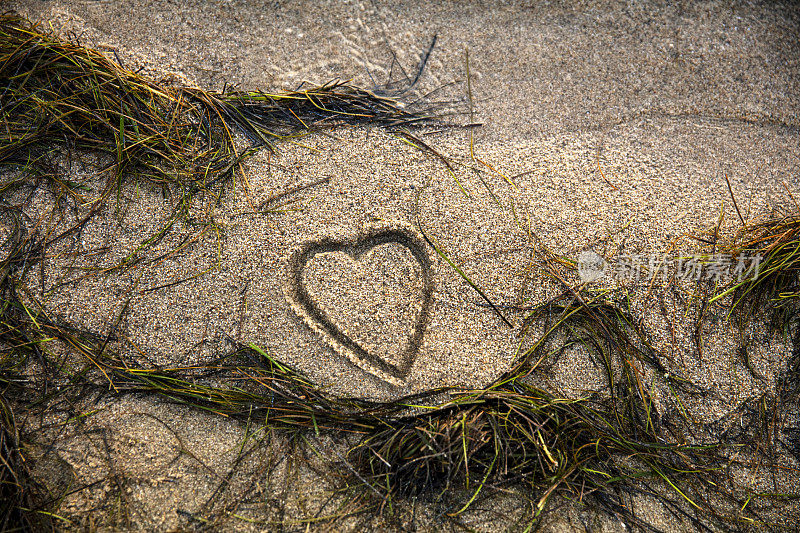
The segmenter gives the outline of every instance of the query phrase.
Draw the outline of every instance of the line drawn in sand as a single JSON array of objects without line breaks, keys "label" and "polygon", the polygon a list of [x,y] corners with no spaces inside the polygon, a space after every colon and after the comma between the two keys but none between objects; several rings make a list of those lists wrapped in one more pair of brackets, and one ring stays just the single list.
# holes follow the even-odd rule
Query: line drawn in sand
[{"label": "line drawn in sand", "polygon": [[[424,240],[410,227],[403,224],[395,224],[390,226],[368,227],[348,239],[333,235],[319,236],[294,248],[287,258],[287,277],[284,287],[285,296],[292,309],[311,329],[319,334],[336,352],[364,370],[395,386],[401,387],[406,385],[406,378],[418,354],[430,318],[434,289],[434,284],[431,263]],[[411,281],[415,285],[421,285],[415,302],[400,301],[401,312],[412,315],[407,321],[411,331],[405,343],[391,343],[395,353],[388,357],[358,338],[358,334],[334,318],[338,310],[331,307],[330,302],[320,301],[309,289],[309,281],[306,277],[308,266],[326,255],[336,255],[338,261],[349,261],[360,267],[374,259],[375,252],[386,245],[390,245],[401,249],[401,253],[415,263]],[[390,324],[383,323],[375,334],[379,335],[387,331]],[[325,284],[335,283],[335,279],[328,278],[318,282]]]}]

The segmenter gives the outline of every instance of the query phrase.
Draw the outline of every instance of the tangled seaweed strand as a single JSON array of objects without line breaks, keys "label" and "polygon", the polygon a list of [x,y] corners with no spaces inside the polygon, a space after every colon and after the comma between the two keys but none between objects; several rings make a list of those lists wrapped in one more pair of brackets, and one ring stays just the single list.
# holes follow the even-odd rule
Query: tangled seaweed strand
[{"label": "tangled seaweed strand", "polygon": [[[679,377],[667,373],[641,327],[619,304],[584,293],[568,294],[532,309],[525,324],[544,323],[545,334],[521,355],[514,368],[481,390],[439,389],[385,403],[330,396],[302,375],[255,346],[244,346],[208,365],[176,371],[137,367],[108,348],[117,338],[114,326],[104,335],[88,332],[29,305],[18,290],[22,278],[43,258],[46,247],[83,225],[126,180],[143,179],[180,188],[187,196],[222,188],[236,176],[238,163],[255,149],[337,124],[377,125],[395,130],[430,120],[433,109],[407,110],[395,101],[341,82],[277,95],[260,92],[209,92],[194,88],[168,87],[120,67],[98,52],[65,41],[13,15],[0,17],[0,163],[14,174],[0,185],[0,212],[11,228],[0,262],[0,521],[4,529],[40,529],[48,526],[60,498],[40,491],[28,471],[13,409],[23,413],[67,397],[70,405],[87,396],[150,395],[235,419],[264,421],[265,426],[289,432],[342,435],[348,451],[339,461],[351,475],[347,484],[363,498],[378,498],[371,511],[388,512],[388,503],[423,497],[446,501],[446,516],[455,522],[489,492],[514,489],[530,502],[529,530],[540,520],[555,495],[579,500],[640,529],[654,529],[626,505],[626,497],[637,494],[657,497],[672,514],[702,530],[770,526],[759,516],[758,495],[749,495],[744,505],[732,491],[716,482],[723,468],[733,463],[717,443],[698,445],[663,440],[661,415],[640,377],[639,366],[648,366],[676,388],[691,386]],[[69,232],[44,237],[26,229],[20,209],[4,201],[13,190],[46,186],[67,196],[77,195],[79,186],[64,179],[58,169],[59,158],[74,151],[96,153],[109,160],[107,185],[87,216]],[[794,219],[764,225],[743,249],[763,251],[768,258],[761,279],[749,278],[733,289],[737,309],[747,309],[746,301],[777,302],[784,311],[797,294],[798,221]],[[561,399],[534,385],[532,377],[545,359],[576,344],[586,347],[604,371],[610,395],[574,400]],[[52,341],[70,348],[69,366],[46,349]],[[720,510],[716,500],[736,503],[737,514]],[[37,380],[30,380],[25,370],[33,364],[42,371]],[[235,134],[244,135],[251,147],[238,150]],[[796,383],[796,356],[791,369],[785,383]],[[213,380],[221,377],[237,386],[221,387]],[[787,390],[781,401],[796,401],[796,393]]]},{"label": "tangled seaweed strand", "polygon": [[[63,39],[14,14],[0,15],[0,170],[8,171],[0,185],[0,216],[13,230],[2,244],[3,256],[0,265],[0,408],[0,451],[3,459],[0,469],[0,523],[3,530],[31,528],[47,517],[41,506],[33,506],[33,481],[27,476],[14,416],[6,397],[26,398],[27,379],[21,376],[30,357],[48,372],[41,392],[49,398],[60,367],[48,360],[42,334],[48,331],[80,352],[97,340],[97,336],[53,321],[46,313],[27,307],[17,290],[23,276],[41,260],[47,247],[78,231],[120,187],[123,180],[143,180],[178,187],[186,205],[194,194],[221,188],[236,176],[237,165],[258,147],[272,148],[275,142],[342,124],[404,128],[429,121],[428,109],[405,109],[396,101],[341,82],[279,94],[259,92],[213,92],[191,87],[169,87],[117,65],[99,52]],[[72,228],[58,235],[42,235],[25,226],[21,210],[7,201],[15,192],[47,187],[66,198],[80,198],[81,186],[62,177],[58,162],[71,153],[97,154],[109,162],[107,183],[86,216]],[[237,150],[236,133],[247,138],[251,147]],[[89,356],[91,360],[101,354],[107,338]]]},{"label": "tangled seaweed strand", "polygon": [[274,142],[336,124],[374,125],[390,128],[406,127],[429,120],[428,109],[413,111],[402,109],[399,102],[341,82],[334,82],[318,87],[272,95],[260,91],[223,93],[184,87],[170,88],[123,68],[96,51],[63,40],[14,15],[5,15],[0,20],[0,122],[4,125],[0,142],[0,164],[23,166],[30,172],[52,177],[54,148],[83,149],[106,154],[114,158],[117,176],[128,174],[171,183],[191,183],[200,188],[209,187],[214,181],[231,175],[240,159],[249,152],[238,153],[233,140],[234,132],[244,133],[253,146],[273,146]]}]

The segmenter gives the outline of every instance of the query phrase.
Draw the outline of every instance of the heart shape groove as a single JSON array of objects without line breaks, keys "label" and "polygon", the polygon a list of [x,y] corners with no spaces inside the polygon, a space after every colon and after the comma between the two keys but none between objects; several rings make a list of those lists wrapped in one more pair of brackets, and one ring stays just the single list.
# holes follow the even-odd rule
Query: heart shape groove
[{"label": "heart shape groove", "polygon": [[[295,313],[313,330],[320,334],[335,351],[366,371],[395,386],[403,386],[420,348],[429,319],[434,286],[430,260],[423,239],[412,229],[402,224],[388,227],[368,228],[351,238],[324,236],[305,242],[293,250],[287,258],[287,278],[283,289],[288,302]],[[341,309],[356,292],[360,296],[391,296],[393,285],[406,293],[418,288],[419,301],[392,306],[390,302],[363,302],[360,306]],[[387,267],[382,283],[367,284],[370,273],[364,269],[382,261]],[[407,335],[400,331],[401,342],[389,330],[387,321],[411,327]],[[412,262],[410,272],[400,268],[404,258]],[[371,322],[374,327],[369,331],[360,331],[364,321]],[[329,298],[320,301],[319,294],[327,289]],[[349,278],[335,284],[342,274],[350,274]]]}]

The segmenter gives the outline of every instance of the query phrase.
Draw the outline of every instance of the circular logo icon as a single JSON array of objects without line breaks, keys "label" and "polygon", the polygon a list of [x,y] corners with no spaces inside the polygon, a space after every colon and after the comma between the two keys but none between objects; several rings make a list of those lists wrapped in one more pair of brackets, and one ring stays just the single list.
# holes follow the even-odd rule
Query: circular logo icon
[{"label": "circular logo icon", "polygon": [[581,280],[583,283],[596,281],[604,275],[608,265],[605,259],[594,251],[587,250],[582,252],[578,256],[577,260],[578,272]]}]

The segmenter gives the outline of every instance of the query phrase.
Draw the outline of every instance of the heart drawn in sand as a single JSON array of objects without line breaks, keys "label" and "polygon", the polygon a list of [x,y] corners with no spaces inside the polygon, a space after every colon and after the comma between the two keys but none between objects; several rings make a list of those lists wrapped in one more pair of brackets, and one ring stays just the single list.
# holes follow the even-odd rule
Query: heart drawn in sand
[{"label": "heart drawn in sand", "polygon": [[429,317],[433,291],[433,282],[430,261],[424,242],[412,229],[403,226],[368,229],[350,239],[327,236],[308,241],[294,250],[288,257],[285,294],[294,312],[325,339],[336,351],[363,369],[394,385],[402,386],[418,353]]}]

